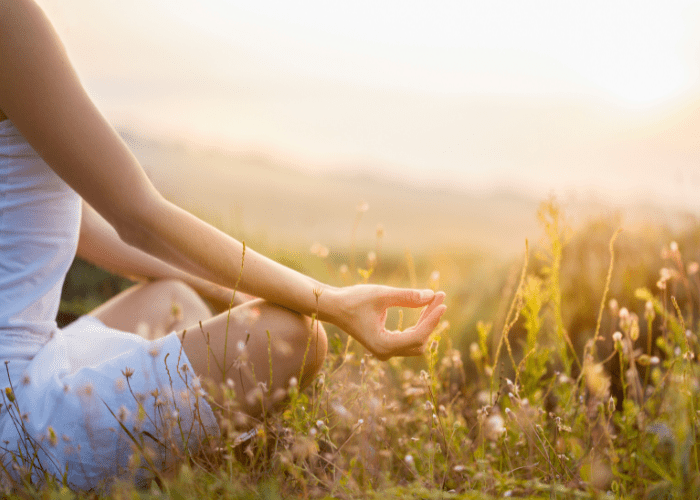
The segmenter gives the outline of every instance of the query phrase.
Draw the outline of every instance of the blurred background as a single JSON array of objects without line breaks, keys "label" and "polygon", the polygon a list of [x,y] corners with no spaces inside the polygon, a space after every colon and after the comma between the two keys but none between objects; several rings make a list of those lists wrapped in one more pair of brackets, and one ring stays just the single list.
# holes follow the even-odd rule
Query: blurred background
[{"label": "blurred background", "polygon": [[[474,339],[478,319],[492,320],[498,332],[515,287],[526,237],[535,249],[543,235],[536,216],[539,203],[553,195],[560,202],[569,228],[563,266],[566,321],[581,346],[594,326],[609,260],[608,243],[615,229],[623,227],[610,295],[631,308],[637,286],[655,287],[664,247],[675,238],[688,261],[700,258],[698,215],[700,204],[700,1],[438,1],[358,0],[354,1],[120,0],[37,0],[55,25],[88,92],[126,140],[158,188],[173,201],[280,262],[337,285],[361,280],[352,267],[376,268],[370,282],[439,287],[448,291],[448,318],[462,347]],[[127,284],[79,267],[68,276],[63,311],[80,314]],[[94,290],[99,280],[102,294],[85,301],[85,290]],[[545,261],[532,258],[535,272]]]},{"label": "blurred background", "polygon": [[330,245],[348,244],[356,204],[367,200],[369,228],[381,221],[387,230],[386,244],[418,250],[440,243],[460,248],[467,244],[505,255],[521,250],[524,238],[534,227],[536,202],[553,193],[568,207],[571,215],[618,209],[628,223],[671,218],[679,211],[695,213],[700,209],[700,34],[700,1],[639,2],[475,1],[406,2],[397,0],[341,2],[306,0],[296,2],[213,0],[39,0],[60,34],[85,86],[111,122],[121,131],[160,189],[175,201],[241,234],[252,232],[283,244],[300,237]]}]

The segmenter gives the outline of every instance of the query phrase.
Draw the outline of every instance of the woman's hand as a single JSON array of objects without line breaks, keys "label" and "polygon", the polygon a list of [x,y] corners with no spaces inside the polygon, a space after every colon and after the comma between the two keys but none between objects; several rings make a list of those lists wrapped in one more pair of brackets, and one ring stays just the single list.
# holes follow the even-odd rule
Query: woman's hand
[{"label": "woman's hand", "polygon": [[[338,310],[338,317],[331,321],[352,336],[380,360],[386,360],[394,356],[416,356],[422,353],[430,335],[437,325],[446,308],[442,303],[445,296],[443,292],[434,292],[430,290],[422,290],[401,289],[375,285],[356,285],[337,290]],[[402,331],[390,331],[385,328],[388,307],[409,307],[413,308],[427,306],[422,312],[416,324]]]}]

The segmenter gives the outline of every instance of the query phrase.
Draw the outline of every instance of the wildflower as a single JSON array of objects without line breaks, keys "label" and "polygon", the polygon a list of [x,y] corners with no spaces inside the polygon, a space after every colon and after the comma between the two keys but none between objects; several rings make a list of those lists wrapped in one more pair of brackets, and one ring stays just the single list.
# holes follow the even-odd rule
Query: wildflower
[{"label": "wildflower", "polygon": [[641,355],[637,357],[636,362],[641,366],[647,366],[651,364],[651,358],[649,355],[645,354],[641,354]]},{"label": "wildflower", "polygon": [[659,364],[660,360],[659,357],[655,356],[652,356],[649,361],[651,366]]},{"label": "wildflower", "polygon": [[49,440],[50,446],[54,447],[57,445],[58,439],[58,438],[55,431],[50,425],[47,429],[47,432]]},{"label": "wildflower", "polygon": [[124,422],[128,419],[130,415],[130,411],[123,405],[119,408],[117,415],[117,417],[120,422]]},{"label": "wildflower", "polygon": [[486,419],[484,426],[484,433],[486,438],[492,441],[496,441],[500,436],[506,432],[505,423],[503,419],[499,413],[494,413]]},{"label": "wildflower", "polygon": [[620,320],[625,321],[628,319],[629,319],[629,312],[627,308],[626,307],[622,307],[619,312],[619,316]]},{"label": "wildflower", "polygon": [[234,387],[234,381],[230,378],[229,377],[226,381],[226,384],[228,388],[233,389]]},{"label": "wildflower", "polygon": [[412,455],[411,454],[407,454],[404,458],[404,461],[410,466],[414,464],[414,459]]},{"label": "wildflower", "polygon": [[585,363],[583,370],[585,377],[586,386],[592,396],[600,400],[609,397],[610,380],[602,364],[600,363]]},{"label": "wildflower", "polygon": [[636,314],[632,313],[630,317],[629,334],[630,339],[634,342],[639,338],[639,333],[640,333],[638,317]]},{"label": "wildflower", "polygon": [[329,253],[329,249],[326,247],[317,242],[316,242],[311,246],[310,251],[311,253],[321,258],[325,258],[328,257]]},{"label": "wildflower", "polygon": [[653,321],[655,317],[655,311],[653,303],[650,299],[645,304],[645,311],[644,316],[647,321]]},{"label": "wildflower", "polygon": [[482,357],[482,354],[479,346],[476,342],[472,342],[469,349],[470,353],[470,358],[475,362],[479,361]]},{"label": "wildflower", "polygon": [[364,420],[363,419],[359,419],[357,422],[358,427],[359,426],[363,424],[364,422]]},{"label": "wildflower", "polygon": [[297,387],[298,383],[297,378],[295,377],[291,377],[289,380],[289,386],[290,388],[294,388]]},{"label": "wildflower", "polygon": [[375,252],[374,251],[370,251],[367,255],[367,259],[368,265],[370,268],[375,266],[377,262],[377,256]]},{"label": "wildflower", "polygon": [[123,392],[125,389],[125,384],[124,379],[118,378],[120,379],[116,379],[114,384],[115,386],[115,391],[119,393]]},{"label": "wildflower", "polygon": [[456,465],[453,467],[453,471],[458,472],[464,471],[465,470],[465,466],[463,465]]},{"label": "wildflower", "polygon": [[613,334],[612,338],[615,343],[621,342],[623,337],[621,332],[617,331]]},{"label": "wildflower", "polygon": [[273,346],[278,353],[282,356],[287,357],[291,356],[293,352],[293,349],[290,343],[282,339],[276,339],[273,344]]},{"label": "wildflower", "polygon": [[15,398],[13,390],[9,387],[8,387],[4,389],[7,397],[10,402],[14,402],[15,400]]}]

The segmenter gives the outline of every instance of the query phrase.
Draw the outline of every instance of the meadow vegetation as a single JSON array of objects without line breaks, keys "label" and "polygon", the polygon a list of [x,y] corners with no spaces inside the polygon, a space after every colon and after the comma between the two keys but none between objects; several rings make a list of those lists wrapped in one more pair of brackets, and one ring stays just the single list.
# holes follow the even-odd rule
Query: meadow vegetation
[{"label": "meadow vegetation", "polygon": [[[33,485],[29,476],[4,492],[20,498],[66,498],[102,496],[112,498],[474,498],[697,498],[700,494],[700,450],[698,446],[700,383],[698,324],[700,317],[700,225],[692,220],[683,231],[656,227],[626,232],[616,216],[594,220],[573,232],[554,199],[541,204],[538,215],[543,238],[526,244],[518,260],[506,263],[483,255],[436,251],[415,255],[382,250],[383,228],[377,228],[376,244],[370,248],[328,249],[318,243],[302,252],[261,249],[278,260],[335,285],[369,282],[401,286],[426,286],[447,291],[448,310],[422,358],[396,358],[380,363],[339,330],[328,327],[329,351],[324,370],[301,392],[292,380],[282,411],[265,411],[259,420],[242,422],[232,403],[218,408],[224,422],[221,438],[213,438],[196,453],[173,447],[171,465],[142,490],[126,479],[99,493],[71,492],[57,478]],[[77,262],[68,277],[60,319],[68,321],[129,284]],[[417,312],[395,310],[389,316],[390,327],[399,329],[415,320]],[[152,467],[148,453],[133,436],[134,467]],[[236,384],[225,382],[206,391],[231,394]],[[257,374],[262,392],[269,374]],[[362,223],[362,206],[354,227]]]}]

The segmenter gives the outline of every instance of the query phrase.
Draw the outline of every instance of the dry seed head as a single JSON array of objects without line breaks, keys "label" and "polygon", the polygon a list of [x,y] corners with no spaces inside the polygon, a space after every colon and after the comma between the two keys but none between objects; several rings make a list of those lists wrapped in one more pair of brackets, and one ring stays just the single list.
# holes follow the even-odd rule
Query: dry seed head
[{"label": "dry seed head", "polygon": [[482,354],[479,346],[476,342],[472,342],[470,345],[470,357],[474,362],[478,361],[482,358]]},{"label": "dry seed head", "polygon": [[374,267],[374,265],[376,265],[377,260],[377,256],[375,251],[369,251],[367,255],[367,261],[369,268]]},{"label": "dry seed head", "polygon": [[619,310],[619,317],[621,321],[627,321],[629,318],[629,312],[627,308],[625,307],[624,307]]},{"label": "dry seed head", "polygon": [[50,425],[47,429],[48,439],[49,437],[49,442],[51,447],[55,447],[58,441],[58,438],[55,431]]},{"label": "dry seed head", "polygon": [[122,422],[126,421],[129,418],[130,414],[129,410],[125,407],[127,406],[122,405],[119,409],[117,415],[119,421]]},{"label": "dry seed head", "polygon": [[640,332],[639,325],[638,316],[632,312],[631,316],[631,320],[629,330],[629,334],[630,338],[634,343],[639,337]]},{"label": "dry seed head", "polygon": [[653,303],[650,299],[645,304],[645,311],[644,316],[647,321],[653,321],[655,317],[655,311]]}]

